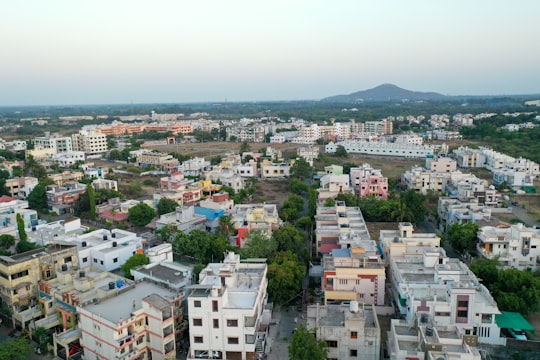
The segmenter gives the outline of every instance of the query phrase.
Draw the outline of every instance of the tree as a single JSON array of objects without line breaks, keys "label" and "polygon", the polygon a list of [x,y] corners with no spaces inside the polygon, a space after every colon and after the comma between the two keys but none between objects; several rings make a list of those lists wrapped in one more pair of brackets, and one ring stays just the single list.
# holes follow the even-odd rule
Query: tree
[{"label": "tree", "polygon": [[290,360],[325,360],[328,354],[327,343],[323,340],[317,340],[314,334],[306,329],[305,324],[300,324],[292,336],[291,341],[288,347]]},{"label": "tree", "polygon": [[30,208],[36,210],[41,211],[47,208],[46,185],[40,182],[39,184],[35,186],[28,196],[27,199]]},{"label": "tree", "polygon": [[308,185],[303,181],[299,179],[292,179],[290,185],[290,189],[293,194],[299,194],[304,193],[308,191]]},{"label": "tree", "polygon": [[281,304],[287,303],[296,297],[299,293],[301,289],[301,284],[305,271],[305,265],[299,261],[297,256],[291,252],[287,251],[277,253],[272,257],[268,266],[268,293],[276,303]]},{"label": "tree", "polygon": [[344,201],[346,206],[349,207],[357,207],[359,202],[359,197],[353,193],[349,192],[342,192],[337,195],[335,200],[340,201]]},{"label": "tree", "polygon": [[328,198],[324,201],[323,206],[326,207],[334,207],[335,205],[335,200],[331,198]]},{"label": "tree", "polygon": [[22,253],[36,249],[38,246],[34,243],[26,241],[19,241],[16,246],[16,252],[20,254],[21,253]]},{"label": "tree", "polygon": [[120,268],[125,278],[127,278],[131,279],[132,277],[130,270],[139,267],[139,266],[149,264],[150,262],[149,257],[144,254],[139,254],[137,253],[132,256],[128,259],[126,261]]},{"label": "tree", "polygon": [[181,232],[177,233],[172,243],[173,247],[173,251],[176,255],[189,257],[196,260],[200,263],[206,264],[212,262],[218,262],[223,260],[225,252],[233,248],[223,236],[214,234],[210,234],[206,231],[195,229],[188,234]]},{"label": "tree", "polygon": [[10,178],[10,174],[9,171],[1,169],[0,170],[0,196],[5,195],[10,195],[10,191],[9,190],[5,185],[6,180]]},{"label": "tree", "polygon": [[245,141],[241,144],[239,152],[241,156],[244,152],[248,152],[251,151],[251,147],[249,143],[246,141]]},{"label": "tree", "polygon": [[443,240],[451,245],[455,251],[461,254],[470,253],[475,252],[476,248],[477,239],[478,225],[471,223],[460,224],[455,222],[448,228],[446,232],[443,236]]},{"label": "tree", "polygon": [[222,234],[227,239],[236,232],[234,225],[232,221],[232,217],[229,215],[224,215],[219,218],[218,223],[219,221],[218,230],[220,234]]},{"label": "tree", "polygon": [[155,229],[155,233],[161,237],[162,242],[170,242],[173,240],[173,236],[178,230],[178,229],[175,225],[169,224],[159,229]]},{"label": "tree", "polygon": [[128,214],[128,220],[133,224],[137,226],[144,226],[148,224],[156,215],[154,209],[148,205],[144,203],[139,203],[129,209]]},{"label": "tree", "polygon": [[2,343],[0,343],[0,358],[4,360],[19,360],[26,359],[30,358],[30,355],[33,354],[34,350],[28,339],[24,338],[15,338]]},{"label": "tree", "polygon": [[337,157],[344,157],[344,158],[348,157],[348,153],[345,148],[341,145],[338,145],[337,147],[334,155]]},{"label": "tree", "polygon": [[89,203],[89,216],[91,220],[95,220],[96,218],[96,201],[95,192],[92,184],[88,184],[86,189],[87,191]]},{"label": "tree", "polygon": [[48,331],[48,330],[43,327],[37,327],[34,332],[33,335],[34,338],[37,342],[39,346],[40,352],[42,354],[46,354],[47,350],[47,345],[51,336],[50,335]]},{"label": "tree", "polygon": [[248,234],[246,244],[241,250],[242,257],[247,258],[271,258],[276,252],[278,247],[276,241],[265,232],[261,230],[251,230]]},{"label": "tree", "polygon": [[305,179],[310,177],[312,172],[312,169],[308,162],[303,158],[300,158],[296,160],[292,166],[290,172],[293,177],[300,179]]},{"label": "tree", "polygon": [[289,251],[296,255],[301,260],[299,261],[308,262],[309,252],[305,244],[305,234],[294,226],[292,224],[286,223],[279,229],[275,230],[272,234],[272,236],[277,243],[278,251],[283,252]]},{"label": "tree", "polygon": [[16,215],[16,219],[19,237],[20,241],[27,241],[28,237],[25,228],[25,224],[23,219],[20,213],[17,213]]},{"label": "tree", "polygon": [[7,249],[8,249],[14,245],[15,245],[16,239],[12,235],[6,234],[2,234],[4,235],[0,235],[0,247]]},{"label": "tree", "polygon": [[427,197],[421,193],[414,190],[408,190],[400,193],[399,200],[405,204],[408,209],[414,210],[413,213],[414,217],[413,222],[420,222],[424,221],[425,216],[427,212],[426,207]]},{"label": "tree", "polygon": [[166,197],[162,197],[158,202],[157,206],[158,214],[161,215],[169,213],[174,212],[178,206],[178,203],[174,200]]}]

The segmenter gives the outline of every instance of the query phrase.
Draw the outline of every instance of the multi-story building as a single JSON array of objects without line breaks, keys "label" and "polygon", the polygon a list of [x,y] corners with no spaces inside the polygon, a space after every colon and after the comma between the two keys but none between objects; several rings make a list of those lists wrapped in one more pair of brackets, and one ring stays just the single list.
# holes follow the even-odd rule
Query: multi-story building
[{"label": "multi-story building", "polygon": [[81,151],[68,151],[70,152],[66,152],[58,153],[53,156],[52,160],[56,161],[60,167],[66,168],[72,165],[79,163],[84,163],[85,159],[85,153]]},{"label": "multi-story building", "polygon": [[118,191],[118,183],[116,180],[100,179],[96,179],[92,181],[92,185],[95,191],[102,189],[117,191]]},{"label": "multi-story building", "polygon": [[460,147],[454,150],[453,153],[459,167],[464,168],[470,168],[483,167],[485,163],[486,159],[481,149],[473,149],[466,147]]},{"label": "multi-story building", "polygon": [[52,151],[52,154],[71,152],[73,150],[72,141],[71,137],[64,137],[57,134],[51,134],[47,131],[43,137],[38,137],[34,138],[34,149],[38,150],[42,150],[47,149]]},{"label": "multi-story building", "polygon": [[326,207],[322,206],[318,206],[315,218],[316,224],[316,228],[315,232],[316,238],[316,253],[327,254],[331,253],[332,249],[338,249],[342,247],[341,243],[345,243],[347,233],[353,233],[361,240],[371,240],[370,236],[361,211],[358,207],[347,207],[344,201],[336,201],[335,206]]},{"label": "multi-story building", "polygon": [[56,212],[59,215],[73,212],[73,207],[75,203],[79,198],[82,193],[86,192],[86,185],[79,183],[68,183],[64,186],[52,185],[47,186],[46,194],[47,198],[47,205],[50,211]]},{"label": "multi-story building", "polygon": [[38,179],[35,177],[20,177],[16,178],[10,178],[5,181],[5,187],[9,190],[10,196],[15,198],[22,199],[26,199],[26,198],[38,184]]},{"label": "multi-story building", "polygon": [[424,158],[428,156],[433,156],[442,146],[430,145],[410,145],[381,142],[374,142],[351,140],[346,140],[337,143],[330,141],[325,147],[325,151],[328,153],[335,153],[338,146],[343,146],[348,153],[361,153],[373,155],[390,156],[396,156],[410,158]]},{"label": "multi-story building", "polygon": [[223,263],[212,263],[202,270],[199,276],[199,285],[193,286],[188,296],[190,347],[187,359],[210,358],[246,360],[251,359],[256,359],[257,354],[264,352],[267,339],[271,315],[270,310],[266,309],[267,297],[267,282],[266,278],[267,266],[264,259],[259,262],[240,262],[240,256],[232,252],[228,252]]},{"label": "multi-story building", "polygon": [[457,163],[454,159],[447,157],[427,157],[426,160],[426,169],[427,169],[433,172],[442,173],[451,173],[455,171],[457,167]]},{"label": "multi-story building", "polygon": [[81,151],[88,155],[97,155],[106,152],[108,149],[107,143],[107,139],[106,135],[101,133],[94,130],[80,130],[79,133],[73,134],[72,137],[73,151]]},{"label": "multi-story building", "polygon": [[143,151],[136,157],[136,161],[139,166],[153,166],[159,169],[166,171],[172,170],[177,168],[179,163],[177,159],[172,156],[172,155],[164,153],[152,151]]},{"label": "multi-story building", "polygon": [[540,259],[540,230],[531,227],[527,227],[521,223],[508,226],[500,225],[496,227],[490,226],[484,226],[479,229],[477,249],[479,254],[486,258],[492,259],[497,258],[500,265],[509,268],[514,268],[522,270],[535,270],[538,266]]},{"label": "multi-story building", "polygon": [[227,214],[232,214],[234,206],[234,201],[229,198],[229,194],[225,192],[221,192],[219,193],[213,194],[211,198],[205,199],[200,201],[199,205],[201,207],[216,210],[223,210]]},{"label": "multi-story building", "polygon": [[321,188],[317,189],[318,193],[318,201],[324,201],[327,199],[334,199],[341,193],[353,193],[354,191],[350,184],[349,175],[339,175],[329,174],[321,177],[320,180],[320,187]]},{"label": "multi-story building", "polygon": [[498,205],[500,199],[500,195],[496,190],[494,186],[490,186],[486,180],[478,178],[474,175],[461,173],[460,171],[455,171],[450,174],[450,181],[447,183],[446,190],[449,196],[454,197],[463,202],[475,202],[479,204],[494,207]]},{"label": "multi-story building", "polygon": [[367,121],[363,123],[361,129],[358,131],[363,132],[371,133],[375,134],[388,135],[393,133],[393,122],[387,119],[383,119],[379,121]]},{"label": "multi-story building", "polygon": [[174,289],[170,289],[163,285],[148,281],[143,281],[136,284],[121,284],[120,289],[114,281],[102,286],[104,292],[110,292],[109,296],[93,303],[77,305],[78,327],[81,333],[80,344],[84,350],[84,358],[89,360],[110,359],[156,359],[177,358],[177,344],[182,329],[183,315],[182,302],[185,294]]},{"label": "multi-story building", "polygon": [[413,225],[407,222],[400,222],[397,230],[380,230],[379,241],[384,258],[388,261],[394,257],[401,258],[406,258],[420,256],[425,251],[437,251],[440,247],[440,237],[434,233],[415,233]]},{"label": "multi-story building", "polygon": [[319,147],[317,146],[309,146],[307,147],[301,147],[297,148],[297,154],[298,156],[303,158],[308,162],[310,166],[313,166],[313,161],[319,157]]},{"label": "multi-story building", "polygon": [[388,197],[388,178],[383,176],[380,169],[373,169],[370,164],[365,163],[360,167],[350,169],[350,180],[355,190],[357,190],[360,197],[363,197],[371,195],[375,196],[380,199],[386,200]]},{"label": "multi-story building", "polygon": [[48,176],[53,182],[55,184],[58,186],[64,186],[70,183],[77,182],[83,179],[84,179],[84,173],[80,171],[63,171],[65,172],[55,174],[51,174]]},{"label": "multi-story building", "polygon": [[436,172],[429,171],[419,166],[413,166],[412,168],[404,172],[401,176],[401,182],[409,189],[415,190],[425,194],[429,191],[441,192],[445,190],[452,174],[448,173]]},{"label": "multi-story building", "polygon": [[332,250],[331,255],[323,255],[323,272],[322,285],[324,292],[325,304],[339,304],[344,301],[358,301],[365,304],[384,305],[385,297],[385,267],[378,252],[377,246],[373,240],[360,240],[360,236],[351,231],[351,233],[341,234],[339,241],[341,248]]},{"label": "multi-story building", "polygon": [[29,230],[38,223],[37,211],[33,209],[29,209],[28,201],[17,199],[4,195],[0,197],[0,234],[9,234],[18,237],[17,223],[16,216],[20,214],[23,220],[25,229]]},{"label": "multi-story building", "polygon": [[181,165],[177,166],[177,170],[183,172],[185,176],[190,176],[197,177],[201,176],[205,172],[211,170],[211,162],[202,158],[196,157],[186,161],[184,161]]},{"label": "multi-story building", "polygon": [[257,204],[235,204],[232,211],[232,221],[236,229],[247,227],[251,230],[262,230],[271,233],[273,230],[277,230],[283,223],[279,216],[276,204]]},{"label": "multi-story building", "polygon": [[[244,189],[244,178],[238,174],[238,169],[235,169],[227,167],[222,167],[218,166],[205,173],[205,177],[206,179],[216,183],[220,183],[223,185],[228,186],[232,188],[237,192]],[[252,170],[251,166],[246,168],[249,170]]]},{"label": "multi-story building", "polygon": [[247,178],[256,177],[258,174],[257,162],[253,160],[251,160],[243,164],[238,164],[236,167],[235,165],[236,173],[243,178]]},{"label": "multi-story building", "polygon": [[265,160],[261,164],[261,178],[266,179],[279,179],[286,178],[290,176],[290,171],[291,165],[284,163],[275,164],[269,162]]},{"label": "multi-story building", "polygon": [[352,301],[347,305],[310,305],[307,309],[307,329],[314,332],[317,339],[324,340],[328,346],[327,348],[328,352],[327,359],[354,360],[371,360],[380,358],[381,332],[374,306],[359,305],[357,301]]},{"label": "multi-story building", "polygon": [[11,256],[0,256],[0,288],[1,286],[0,297],[2,303],[6,305],[12,314],[12,318],[13,326],[27,328],[31,321],[42,316],[37,299],[37,285],[39,280],[47,280],[55,278],[64,266],[74,268],[79,266],[76,245],[60,244],[52,244],[45,248],[41,248],[34,250]]},{"label": "multi-story building", "polygon": [[463,202],[454,198],[444,197],[440,197],[438,201],[438,213],[440,220],[439,226],[441,231],[445,231],[445,229],[455,222],[462,224],[471,222],[474,223],[493,223],[491,220],[491,208],[483,204],[478,204],[478,202]]}]

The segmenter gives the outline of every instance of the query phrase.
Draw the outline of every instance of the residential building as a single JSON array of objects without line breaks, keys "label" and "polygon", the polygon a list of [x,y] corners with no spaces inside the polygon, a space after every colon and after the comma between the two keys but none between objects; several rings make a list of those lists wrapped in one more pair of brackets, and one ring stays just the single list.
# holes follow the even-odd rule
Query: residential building
[{"label": "residential building", "polygon": [[349,175],[337,175],[329,174],[321,177],[320,180],[320,187],[321,188],[317,189],[318,193],[318,201],[324,201],[327,199],[334,199],[341,193],[353,193],[354,191],[352,187],[350,186]]},{"label": "residential building", "polygon": [[140,166],[153,166],[160,170],[166,171],[170,171],[177,168],[179,161],[175,158],[169,154],[153,151],[144,151],[139,154],[136,158],[136,163]]},{"label": "residential building", "polygon": [[48,185],[46,192],[47,199],[47,203],[49,210],[54,212],[60,215],[68,213],[73,213],[73,207],[75,203],[79,198],[82,193],[86,192],[86,185],[81,183],[68,183],[64,186],[52,185]]},{"label": "residential building", "polygon": [[352,232],[339,235],[339,244],[341,248],[333,249],[330,255],[323,255],[323,270],[322,285],[324,292],[325,305],[330,304],[339,304],[345,301],[357,301],[365,304],[384,305],[385,297],[385,267],[377,248],[376,243],[372,240],[360,240],[360,236]]},{"label": "residential building", "polygon": [[204,230],[206,225],[206,217],[195,212],[195,206],[178,206],[175,211],[167,214],[162,214],[156,222],[156,228],[159,229],[171,225],[176,227],[180,231],[187,233],[191,232],[194,229]]},{"label": "residential building", "polygon": [[486,161],[486,158],[481,149],[473,149],[466,147],[460,147],[452,152],[457,161],[457,165],[462,168],[472,168],[483,167]]},{"label": "residential building", "polygon": [[71,152],[73,149],[72,143],[72,139],[69,137],[60,136],[59,134],[50,134],[50,132],[45,132],[45,136],[39,137],[34,138],[34,149],[39,150],[51,150],[51,154],[64,153]]},{"label": "residential building", "polygon": [[383,176],[380,169],[373,169],[370,164],[365,163],[360,167],[350,169],[350,181],[354,188],[358,193],[360,197],[363,197],[371,195],[383,200],[388,199],[388,178]]},{"label": "residential building", "polygon": [[234,201],[229,198],[229,194],[225,192],[221,192],[219,193],[213,194],[211,198],[205,199],[200,201],[199,205],[201,207],[216,210],[222,210],[228,215],[232,214],[234,206]]},{"label": "residential building", "polygon": [[235,204],[231,215],[232,219],[231,219],[236,228],[247,227],[251,230],[255,230],[256,229],[265,231],[269,233],[281,227],[282,221],[279,216],[276,204]]},{"label": "residential building", "polygon": [[330,254],[333,249],[343,248],[341,244],[346,244],[347,237],[344,236],[350,233],[355,234],[354,240],[371,240],[370,236],[361,211],[358,207],[347,207],[343,201],[336,201],[334,206],[326,207],[322,206],[318,206],[315,218],[315,228],[316,242],[315,246],[317,253],[326,254]]},{"label": "residential building", "polygon": [[249,178],[258,176],[258,166],[256,161],[252,160],[250,160],[250,161],[243,164],[239,164],[234,167],[236,169],[236,173],[243,178]]},{"label": "residential building", "polygon": [[456,171],[457,165],[457,161],[451,158],[447,157],[427,157],[425,165],[426,169],[438,173],[451,173]]},{"label": "residential building", "polygon": [[396,156],[410,158],[424,158],[429,155],[433,156],[442,146],[430,145],[399,144],[383,142],[374,142],[351,140],[346,140],[335,143],[331,141],[325,147],[325,151],[328,153],[335,153],[338,146],[343,146],[348,153],[361,153],[373,155],[392,156]]},{"label": "residential building", "polygon": [[[205,173],[205,178],[211,182],[220,183],[223,185],[228,186],[232,188],[237,192],[244,189],[244,180],[243,176],[238,174],[238,169],[232,169],[234,168],[216,166],[211,170]],[[252,170],[252,167],[246,167],[247,169]]]},{"label": "residential building", "polygon": [[430,171],[418,166],[414,166],[409,170],[405,171],[401,176],[402,185],[406,185],[407,189],[415,190],[424,194],[425,194],[429,191],[441,192],[445,190],[450,179],[451,173],[439,173]]},{"label": "residential building", "polygon": [[38,305],[37,290],[38,281],[52,279],[56,277],[63,267],[75,268],[79,266],[76,246],[69,244],[52,244],[45,248],[41,248],[15,255],[9,256],[0,256],[0,285],[3,290],[0,293],[0,298],[3,304],[5,304],[12,314],[12,325],[17,327],[28,328],[29,322],[42,316],[41,312]]},{"label": "residential building", "polygon": [[313,166],[313,161],[319,157],[319,147],[317,146],[310,146],[306,147],[301,147],[297,148],[297,155],[300,157],[304,158],[305,161],[309,163],[310,166]]},{"label": "residential building", "polygon": [[34,226],[38,224],[38,218],[37,211],[29,208],[28,202],[25,200],[20,200],[4,195],[0,197],[0,229],[5,231],[0,230],[0,234],[8,233],[18,238],[18,229],[16,217],[20,215],[24,224],[25,230],[29,231]]},{"label": "residential building", "polygon": [[84,358],[89,360],[108,359],[161,359],[178,357],[176,344],[182,329],[183,315],[182,302],[184,298],[184,293],[150,281],[143,281],[136,284],[123,285],[118,290],[116,282],[111,282],[102,286],[103,290],[109,292],[109,296],[96,302],[77,306],[77,312],[79,319],[78,326],[82,334],[79,342],[84,350]]},{"label": "residential building", "polygon": [[442,232],[449,226],[455,222],[462,224],[471,222],[477,224],[486,222],[491,224],[491,208],[483,204],[479,204],[475,201],[471,202],[463,202],[454,198],[444,197],[440,197],[438,201],[438,213],[440,220],[439,227]]},{"label": "residential building", "polygon": [[26,199],[27,197],[38,184],[38,179],[35,177],[20,177],[16,178],[12,178],[5,180],[5,187],[9,190],[10,196],[19,199]]},{"label": "residential building", "polygon": [[379,241],[384,259],[388,262],[393,258],[406,258],[420,256],[425,251],[439,251],[440,247],[440,237],[434,233],[414,233],[414,226],[408,222],[399,222],[397,230],[380,230]]},{"label": "residential building", "polygon": [[102,179],[96,179],[92,181],[92,185],[95,191],[102,189],[109,190],[118,191],[118,183],[116,180],[112,180],[104,179],[100,178]]},{"label": "residential building", "polygon": [[88,155],[97,155],[105,152],[108,150],[107,141],[106,135],[98,132],[94,130],[80,130],[79,133],[73,134],[72,137],[73,150],[77,151],[81,151]]},{"label": "residential building", "polygon": [[61,173],[54,174],[50,174],[48,177],[58,186],[66,186],[70,183],[78,182],[83,179],[84,179],[84,173],[80,171],[68,171],[68,170]]},{"label": "residential building", "polygon": [[57,162],[59,166],[65,168],[69,167],[78,163],[84,163],[85,161],[85,153],[81,151],[70,151],[68,152],[58,153],[53,156],[52,159],[53,161]]},{"label": "residential building", "polygon": [[446,190],[449,196],[454,197],[463,202],[475,202],[479,204],[494,207],[498,206],[500,199],[500,195],[492,185],[488,185],[487,181],[479,178],[472,174],[464,174],[459,171],[455,171],[450,174],[450,181],[447,183]]},{"label": "residential building", "polygon": [[516,224],[492,226],[481,226],[478,232],[478,240],[477,249],[479,254],[484,257],[490,259],[497,258],[500,265],[506,268],[515,268],[521,270],[536,270],[540,261],[540,230],[532,227],[528,227],[521,223]]},{"label": "residential building", "polygon": [[290,170],[291,166],[289,164],[283,163],[276,164],[268,162],[267,160],[263,160],[261,164],[261,179],[279,179],[288,178],[290,175]]},{"label": "residential building", "polygon": [[314,332],[317,339],[326,341],[328,353],[327,359],[354,360],[371,360],[380,358],[381,336],[381,331],[374,306],[365,305],[359,306],[358,302],[352,301],[348,305],[310,305],[307,309],[307,329]]},{"label": "residential building", "polygon": [[223,263],[212,263],[202,270],[199,276],[199,285],[192,286],[188,299],[190,347],[187,359],[195,359],[203,357],[244,360],[255,359],[259,353],[263,353],[266,345],[271,316],[271,312],[267,308],[267,265],[264,260],[258,261],[240,262],[240,256],[232,252],[227,252]]},{"label": "residential building", "polygon": [[183,162],[181,165],[177,166],[177,170],[183,172],[185,176],[199,177],[203,175],[204,172],[211,170],[211,165],[210,161],[206,160],[203,158],[196,157],[189,160]]}]

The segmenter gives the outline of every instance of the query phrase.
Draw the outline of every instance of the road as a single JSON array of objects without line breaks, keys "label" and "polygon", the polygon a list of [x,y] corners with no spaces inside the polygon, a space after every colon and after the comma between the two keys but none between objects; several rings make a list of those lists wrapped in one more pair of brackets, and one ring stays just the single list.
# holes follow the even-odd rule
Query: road
[{"label": "road", "polygon": [[540,222],[536,220],[531,217],[529,213],[525,209],[520,206],[513,206],[512,208],[512,212],[514,216],[522,221],[525,225],[530,226],[540,226]]},{"label": "road", "polygon": [[267,359],[272,360],[281,360],[289,358],[288,348],[293,331],[299,324],[305,322],[303,313],[298,312],[296,306],[288,305],[286,306],[276,306],[274,309],[272,323],[269,333],[270,340],[269,349],[267,347]]}]

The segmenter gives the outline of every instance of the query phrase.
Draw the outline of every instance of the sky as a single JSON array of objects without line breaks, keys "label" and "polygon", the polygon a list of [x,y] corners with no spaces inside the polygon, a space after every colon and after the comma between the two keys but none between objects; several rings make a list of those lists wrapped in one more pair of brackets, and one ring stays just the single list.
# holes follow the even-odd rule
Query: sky
[{"label": "sky", "polygon": [[294,100],[316,99],[368,89],[388,82],[414,91],[433,91],[448,95],[540,94],[540,27],[538,23],[540,0],[456,0],[446,1],[424,0],[158,0],[103,0],[83,1],[63,0],[5,1],[0,10],[0,106],[22,105],[106,104]]}]

